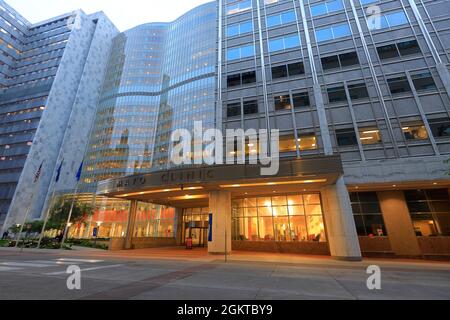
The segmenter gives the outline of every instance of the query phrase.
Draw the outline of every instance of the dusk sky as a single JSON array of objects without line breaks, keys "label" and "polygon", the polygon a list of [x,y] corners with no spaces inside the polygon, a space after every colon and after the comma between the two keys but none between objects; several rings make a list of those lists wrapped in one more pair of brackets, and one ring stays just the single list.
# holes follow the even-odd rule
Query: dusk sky
[{"label": "dusk sky", "polygon": [[173,20],[189,10],[199,5],[211,1],[209,0],[165,0],[161,1],[151,0],[6,0],[6,2],[32,23],[39,22],[80,8],[87,13],[93,13],[99,11],[104,11],[107,15],[120,30],[124,31],[137,25],[149,22],[165,22]]}]

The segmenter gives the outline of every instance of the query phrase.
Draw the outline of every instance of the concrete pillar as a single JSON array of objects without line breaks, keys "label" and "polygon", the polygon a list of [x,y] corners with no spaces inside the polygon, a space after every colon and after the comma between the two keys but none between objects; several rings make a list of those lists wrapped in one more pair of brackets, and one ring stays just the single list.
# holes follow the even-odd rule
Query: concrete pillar
[{"label": "concrete pillar", "polygon": [[184,224],[183,219],[183,209],[181,208],[175,208],[175,224],[176,228],[175,232],[176,242],[177,245],[182,245],[184,241],[183,237],[182,239],[183,233]]},{"label": "concrete pillar", "polygon": [[361,253],[353,215],[349,195],[342,175],[337,181],[336,184],[324,187],[321,191],[324,210],[324,216],[327,235],[331,256],[340,260],[361,261]]},{"label": "concrete pillar", "polygon": [[208,254],[225,254],[225,247],[227,253],[231,253],[231,193],[227,191],[211,191],[209,194],[209,207],[212,214],[212,241],[208,241]]},{"label": "concrete pillar", "polygon": [[137,200],[131,200],[128,218],[127,228],[125,241],[124,248],[125,249],[132,249],[132,240],[134,232],[136,219],[137,211]]},{"label": "concrete pillar", "polygon": [[403,256],[421,256],[421,251],[414,230],[407,205],[402,191],[391,190],[389,191],[383,191],[377,192],[378,198],[380,202],[380,205],[391,246],[391,247],[395,254]]}]

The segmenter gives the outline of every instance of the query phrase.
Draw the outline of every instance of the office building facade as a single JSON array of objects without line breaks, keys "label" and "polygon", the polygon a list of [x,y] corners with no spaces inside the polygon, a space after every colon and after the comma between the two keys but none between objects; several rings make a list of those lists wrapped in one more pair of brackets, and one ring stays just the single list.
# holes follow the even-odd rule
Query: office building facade
[{"label": "office building facade", "polygon": [[[112,38],[118,31],[103,13],[87,15],[81,11],[72,12],[37,24],[31,24],[4,2],[0,1],[1,76],[0,99],[0,164],[1,168],[0,179],[1,206],[0,211],[0,225],[23,224],[24,215],[29,214],[29,220],[40,218],[54,190],[54,172],[64,159],[64,165],[57,187],[62,190],[72,190],[76,184],[73,173],[82,161],[89,132],[84,129],[90,126],[94,115],[106,65],[103,57],[109,53]],[[41,171],[40,180],[33,184],[35,173]]]},{"label": "office building facade", "polygon": [[[448,1],[379,0],[218,0],[196,8],[172,23],[143,25],[117,36],[114,41],[87,151],[81,186],[95,196],[90,198],[97,208],[90,221],[71,227],[71,236],[89,237],[95,225],[100,226],[101,236],[110,238],[110,249],[137,248],[148,246],[184,244],[189,237],[213,254],[234,250],[248,250],[321,254],[357,261],[363,255],[443,257],[450,253],[450,183],[447,160],[450,152],[450,34]],[[177,167],[170,163],[170,133],[179,128],[191,130],[195,120],[202,120],[206,128],[279,130],[280,169],[274,176],[260,176],[261,165],[249,164]],[[261,150],[248,139],[240,150],[239,144],[225,156],[244,156],[248,160]]]}]

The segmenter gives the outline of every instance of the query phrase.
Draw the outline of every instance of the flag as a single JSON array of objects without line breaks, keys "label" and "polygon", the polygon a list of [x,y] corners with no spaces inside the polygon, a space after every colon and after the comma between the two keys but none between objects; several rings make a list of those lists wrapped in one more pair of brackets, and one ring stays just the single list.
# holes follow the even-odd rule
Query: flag
[{"label": "flag", "polygon": [[39,180],[42,170],[43,162],[42,162],[34,176],[34,183],[35,183]]},{"label": "flag", "polygon": [[79,168],[76,176],[78,182],[80,180],[83,166],[83,162],[85,161],[82,161]]},{"label": "flag", "polygon": [[56,177],[55,182],[58,182],[60,177],[62,167],[64,160],[63,158],[57,170],[57,174]]}]

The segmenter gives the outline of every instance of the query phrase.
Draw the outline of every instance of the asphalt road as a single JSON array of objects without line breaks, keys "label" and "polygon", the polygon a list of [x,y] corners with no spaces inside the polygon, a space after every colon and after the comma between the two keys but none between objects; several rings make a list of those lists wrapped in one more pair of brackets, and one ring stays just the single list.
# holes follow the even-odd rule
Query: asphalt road
[{"label": "asphalt road", "polygon": [[[190,254],[186,256],[182,250],[154,251],[149,250],[114,254],[91,250],[74,251],[46,250],[37,251],[30,250],[22,252],[9,248],[0,248],[0,299],[153,299],[180,299],[184,300],[197,299],[207,300],[252,299],[450,299],[450,263],[424,262],[425,261],[367,260],[360,262],[340,262],[330,258],[296,257],[279,255],[273,256],[261,254],[239,255],[233,256],[225,263],[223,257]],[[378,265],[381,270],[381,289],[368,290],[366,282],[369,276],[366,272],[368,265]],[[67,274],[68,267],[79,268],[81,289],[69,289],[67,285],[68,279],[71,287],[77,285],[73,273]]]}]

